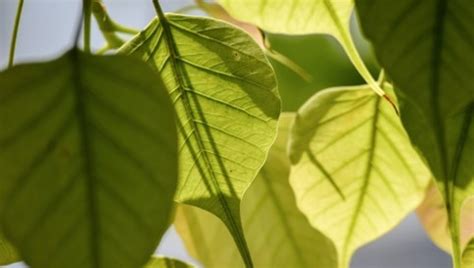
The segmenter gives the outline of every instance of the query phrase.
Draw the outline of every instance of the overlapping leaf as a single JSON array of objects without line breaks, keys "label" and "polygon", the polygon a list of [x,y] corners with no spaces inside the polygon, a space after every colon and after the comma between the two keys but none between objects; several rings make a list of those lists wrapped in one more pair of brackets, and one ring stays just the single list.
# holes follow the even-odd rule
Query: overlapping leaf
[{"label": "overlapping leaf", "polygon": [[[270,151],[268,159],[254,182],[247,192],[242,202],[242,217],[245,234],[249,241],[249,247],[253,257],[255,267],[322,267],[326,268],[337,267],[337,258],[334,246],[326,237],[312,227],[296,206],[294,195],[288,182],[289,168],[289,162],[286,152],[287,137],[290,123],[294,117],[292,114],[285,114],[280,118],[278,139]],[[187,206],[180,206],[178,210],[175,225],[184,241],[189,252],[206,267],[242,267],[242,262],[239,258],[238,252],[222,223],[205,211]]]},{"label": "overlapping leaf", "polygon": [[353,8],[353,0],[242,0],[217,0],[231,15],[240,20],[254,24],[266,31],[277,33],[292,34],[328,34],[334,37],[342,46],[352,62],[354,66],[365,80],[377,94],[384,95],[384,91],[380,88],[367,69],[356,48],[350,34],[349,25],[351,15]]},{"label": "overlapping leaf", "polygon": [[0,234],[0,265],[7,265],[16,262],[20,261],[20,259],[17,252],[11,244]]},{"label": "overlapping leaf", "polygon": [[389,75],[400,88],[400,97],[402,120],[413,143],[423,154],[437,180],[447,205],[451,233],[454,244],[455,266],[460,267],[461,253],[459,239],[459,214],[463,201],[474,193],[474,137],[472,119],[474,111],[474,70],[472,62],[474,58],[474,6],[471,0],[429,0],[425,1],[411,0],[398,1],[384,0],[356,0],[358,10],[362,27],[367,36],[373,43],[377,57]]},{"label": "overlapping leaf", "polygon": [[353,7],[353,2],[350,0],[274,0],[270,1],[264,0],[217,0],[231,15],[240,20],[254,24],[266,31],[277,33],[294,34],[302,34],[321,33],[333,35],[337,38],[341,38],[341,32],[347,30],[349,26],[349,22]]},{"label": "overlapping leaf", "polygon": [[180,172],[179,188],[175,199],[179,202],[203,208],[217,216],[225,223],[232,234],[247,265],[251,264],[240,221],[240,201],[244,193],[265,161],[266,155],[276,135],[276,126],[280,108],[280,104],[274,73],[258,45],[245,33],[223,22],[207,18],[160,14],[160,19],[153,20],[143,32],[120,49],[120,53],[135,55],[146,61],[159,71],[168,89],[178,115]]},{"label": "overlapping leaf", "polygon": [[162,82],[147,65],[137,60],[123,56],[103,57],[91,56],[74,50],[51,62],[18,66],[0,74],[0,198],[2,227],[5,235],[19,251],[23,259],[33,267],[89,267],[93,268],[112,267],[140,267],[146,263],[167,228],[177,181],[177,141],[173,109]]},{"label": "overlapping leaf", "polygon": [[419,204],[423,198],[430,176],[428,171],[413,149],[397,116],[389,105],[371,91],[367,85],[358,87],[329,89],[316,94],[298,112],[290,137],[290,156],[292,163],[290,182],[295,192],[298,206],[307,217],[313,226],[332,239],[338,251],[339,267],[348,267],[353,252],[362,245],[373,240],[391,229]]},{"label": "overlapping leaf", "polygon": [[468,268],[473,266],[474,264],[474,238],[472,239],[471,239],[464,251],[463,253],[462,260],[462,268]]},{"label": "overlapping leaf", "polygon": [[[437,186],[433,181],[426,194],[425,199],[417,209],[417,214],[420,221],[433,242],[440,248],[448,253],[452,253],[451,239],[449,229],[447,212],[445,208],[443,197],[439,191]],[[464,248],[474,234],[474,198],[470,198],[464,203],[461,210],[460,219],[460,238],[461,248]]]},{"label": "overlapping leaf", "polygon": [[154,256],[147,264],[144,268],[192,268],[193,266],[179,260],[174,259],[166,257],[158,256]]}]

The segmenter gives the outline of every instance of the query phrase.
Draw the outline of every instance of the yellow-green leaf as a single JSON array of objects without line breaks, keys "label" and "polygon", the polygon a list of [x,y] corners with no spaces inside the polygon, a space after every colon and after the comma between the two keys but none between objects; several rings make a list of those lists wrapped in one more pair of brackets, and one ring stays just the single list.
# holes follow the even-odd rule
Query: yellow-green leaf
[{"label": "yellow-green leaf", "polygon": [[[437,186],[433,183],[429,188],[427,192],[424,200],[417,209],[416,211],[421,223],[433,242],[440,248],[449,253],[452,253],[452,248],[448,222],[448,217],[443,198]],[[460,238],[461,248],[465,247],[469,241],[474,235],[474,198],[469,198],[462,206],[460,218]]]},{"label": "yellow-green leaf", "polygon": [[329,34],[339,41],[359,73],[377,94],[384,95],[384,91],[380,88],[367,69],[358,52],[351,37],[349,26],[350,19],[354,4],[352,0],[217,0],[231,15],[240,20],[256,25],[263,30],[275,33],[292,34]]},{"label": "yellow-green leaf", "polygon": [[[328,89],[314,95],[298,112],[290,137],[290,157],[292,164],[290,182],[295,192],[298,206],[314,227],[330,238],[334,242],[338,252],[339,267],[348,267],[352,254],[356,249],[386,233],[398,223],[422,201],[430,174],[412,147],[398,117],[388,103],[383,101],[366,86]],[[387,91],[392,92],[390,87],[386,86]]]},{"label": "yellow-green leaf", "polygon": [[300,34],[323,33],[332,35],[338,38],[341,36],[341,31],[345,31],[348,29],[350,17],[353,9],[353,0],[248,0],[217,0],[234,18],[256,25],[266,31],[277,33],[292,34]]},{"label": "yellow-green leaf", "polygon": [[0,208],[3,233],[19,252],[24,261],[33,267],[64,268],[140,267],[148,261],[169,223],[177,181],[177,137],[172,106],[163,84],[150,67],[138,60],[123,56],[97,57],[74,50],[54,61],[37,64],[19,65],[0,74]]},{"label": "yellow-green leaf", "polygon": [[182,261],[166,257],[160,256],[153,256],[151,260],[143,267],[146,268],[190,268],[195,267]]},{"label": "yellow-green leaf", "polygon": [[474,266],[474,238],[472,239],[471,239],[467,246],[464,250],[462,258],[462,268],[472,268],[470,267]]},{"label": "yellow-green leaf", "polygon": [[222,219],[232,234],[247,266],[251,266],[251,260],[244,237],[240,217],[240,202],[244,193],[254,179],[264,162],[269,149],[275,138],[277,121],[280,111],[280,101],[277,90],[275,75],[259,46],[244,32],[224,22],[207,18],[169,14],[165,16],[160,10],[158,19],[154,19],[141,33],[120,49],[120,53],[134,55],[148,62],[159,72],[168,89],[176,110],[179,135],[180,178],[178,191],[175,198],[177,202],[196,206],[208,211]]},{"label": "yellow-green leaf", "polygon": [[[290,122],[294,119],[294,114],[283,114],[280,121],[278,138],[270,151],[267,161],[254,182],[245,195],[242,204],[242,215],[244,230],[249,243],[249,247],[256,267],[316,267],[333,268],[337,267],[337,258],[334,246],[328,239],[310,225],[308,221],[296,206],[294,195],[288,182],[289,168],[289,161],[286,154],[286,146]],[[175,226],[183,239],[189,252],[206,267],[227,267],[243,267],[237,251],[232,242],[230,236],[226,234],[224,225],[215,217],[199,209],[180,205],[175,222]]]}]

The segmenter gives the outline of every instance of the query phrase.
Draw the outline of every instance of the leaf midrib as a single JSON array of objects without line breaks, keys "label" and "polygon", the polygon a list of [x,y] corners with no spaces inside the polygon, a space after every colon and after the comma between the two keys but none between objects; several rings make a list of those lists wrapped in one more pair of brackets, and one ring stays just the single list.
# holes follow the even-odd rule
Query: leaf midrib
[{"label": "leaf midrib", "polygon": [[373,161],[375,154],[376,141],[377,133],[377,126],[380,113],[379,107],[381,99],[380,97],[376,96],[374,107],[374,117],[372,121],[372,126],[370,134],[370,139],[367,164],[364,176],[365,179],[363,184],[361,190],[349,227],[347,235],[343,245],[342,256],[342,261],[341,265],[347,265],[349,260],[349,245],[354,234],[354,232],[364,201],[366,196],[366,192],[369,185],[370,179],[372,172],[372,167]]},{"label": "leaf midrib", "polygon": [[[460,215],[460,207],[453,203],[456,201],[456,193],[455,186],[459,180],[458,173],[464,153],[464,148],[467,141],[470,128],[472,123],[472,119],[474,111],[474,101],[468,105],[468,106],[465,112],[458,140],[454,154],[452,164],[453,162],[453,166],[450,173],[451,173],[449,177],[452,178],[453,182],[449,190],[450,190],[449,194],[451,198],[449,201],[453,202],[452,206],[448,206],[451,210],[449,215],[452,226],[451,229],[456,229],[453,231],[451,231],[452,238],[459,243],[460,239],[460,235],[459,231],[460,225],[459,219]],[[461,257],[462,253],[459,245],[452,245],[457,247],[453,251],[459,250],[459,257]]]},{"label": "leaf midrib", "polygon": [[75,97],[75,108],[78,120],[78,128],[81,152],[84,158],[84,163],[86,190],[86,199],[88,202],[90,217],[90,242],[91,246],[90,248],[92,259],[92,263],[93,267],[100,267],[100,259],[99,230],[100,223],[99,222],[96,194],[96,186],[94,182],[93,161],[93,155],[91,152],[89,134],[87,130],[87,123],[84,99],[85,98],[83,90],[84,87],[82,83],[81,70],[81,66],[79,58],[79,51],[75,48],[71,53],[71,57],[73,69],[73,75],[75,77],[73,85]]},{"label": "leaf midrib", "polygon": [[[217,191],[217,196],[226,216],[226,220],[230,223],[233,234],[237,234],[236,240],[238,241],[239,247],[245,251],[246,245],[239,229],[233,217],[229,206],[219,186],[218,181],[206,152],[205,154],[206,149],[202,141],[201,134],[198,129],[194,116],[191,109],[191,105],[187,95],[188,93],[185,89],[185,83],[181,80],[179,64],[179,52],[177,51],[168,21],[165,15],[159,9],[158,16],[158,22],[157,27],[162,27],[163,31],[163,35],[166,41],[167,47],[170,54],[171,68],[172,68],[175,81],[178,85],[177,90],[179,90],[182,97],[182,101],[184,105],[186,114],[187,115],[194,130],[196,136],[195,140],[196,140],[200,151],[204,152],[203,159],[211,175],[211,181],[215,191]],[[246,264],[251,267],[251,263],[250,259],[244,259]],[[208,138],[212,140],[212,136]]]},{"label": "leaf midrib", "polygon": [[[431,94],[430,98],[433,120],[432,124],[434,128],[435,132],[440,160],[440,165],[442,180],[444,187],[444,197],[446,201],[446,207],[448,215],[448,222],[451,235],[454,267],[459,267],[461,255],[459,244],[459,228],[456,224],[458,215],[455,215],[455,208],[453,208],[455,190],[451,181],[456,179],[449,177],[450,171],[447,150],[445,127],[441,109],[441,105],[439,95],[441,78],[440,75],[440,70],[442,63],[442,49],[445,41],[444,38],[447,10],[447,0],[439,0],[436,2],[435,19],[433,27],[433,38],[432,59],[430,83]],[[457,169],[452,171],[457,174]]]}]

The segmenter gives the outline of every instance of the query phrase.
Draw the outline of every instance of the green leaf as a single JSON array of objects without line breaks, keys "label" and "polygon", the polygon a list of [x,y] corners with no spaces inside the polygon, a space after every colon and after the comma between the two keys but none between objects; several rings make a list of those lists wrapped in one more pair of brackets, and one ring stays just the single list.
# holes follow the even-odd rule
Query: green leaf
[{"label": "green leaf", "polygon": [[[377,238],[391,229],[419,204],[423,198],[425,190],[430,178],[430,174],[412,147],[398,117],[389,104],[373,93],[367,85],[358,87],[328,89],[314,95],[298,112],[290,137],[290,158],[292,163],[290,183],[295,192],[298,206],[314,227],[330,238],[335,243],[339,258],[339,267],[348,267],[353,253],[359,247]],[[388,92],[392,91],[391,87],[385,86]]]},{"label": "green leaf", "polygon": [[[448,217],[443,198],[436,184],[433,182],[430,186],[426,194],[425,199],[417,209],[416,212],[421,223],[435,245],[451,255],[452,251],[452,247],[448,221]],[[474,235],[474,198],[470,198],[463,204],[460,215],[460,238],[461,248],[465,247],[469,241]]]},{"label": "green leaf", "polygon": [[276,136],[276,127],[280,109],[280,100],[277,92],[275,75],[259,46],[244,32],[226,23],[214,19],[170,14],[165,16],[161,14],[159,19],[154,19],[141,33],[120,49],[120,53],[135,55],[151,64],[161,75],[169,91],[177,112],[179,139],[180,174],[179,187],[175,198],[177,202],[197,206],[214,214],[224,222],[232,234],[246,264],[251,267],[251,261],[243,234],[240,217],[240,200],[264,162],[268,151]]},{"label": "green leaf", "polygon": [[462,268],[467,268],[472,267],[473,264],[474,266],[474,238],[472,239],[471,239],[464,251],[463,253],[462,260]]},{"label": "green leaf", "polygon": [[315,0],[311,1],[293,0],[274,0],[270,1],[264,0],[217,0],[232,16],[240,20],[256,25],[263,30],[275,33],[294,34],[303,34],[320,33],[329,34],[339,38],[342,31],[347,31],[350,18],[353,8],[353,1],[349,0]]},{"label": "green leaf", "polygon": [[231,15],[240,20],[257,25],[261,29],[274,33],[293,34],[328,34],[334,37],[342,46],[357,70],[364,79],[378,95],[382,95],[386,94],[378,85],[371,75],[360,56],[351,37],[349,26],[350,19],[353,8],[353,0],[311,0],[313,1],[292,0],[217,0]]},{"label": "green leaf", "polygon": [[376,54],[382,66],[400,89],[399,95],[403,123],[414,145],[419,149],[426,159],[437,181],[447,205],[451,233],[454,247],[455,267],[460,267],[461,253],[459,239],[459,216],[460,208],[465,199],[474,193],[474,134],[472,120],[474,109],[474,86],[473,79],[474,71],[472,63],[474,56],[474,6],[471,0],[446,0],[428,1],[408,0],[402,1],[380,0],[356,0],[362,28],[374,46]]},{"label": "green leaf", "polygon": [[[262,33],[256,26],[238,20],[228,14],[221,5],[198,0],[197,5],[212,17],[226,21],[246,31],[260,46],[264,47],[265,52],[275,70],[278,83],[278,88],[282,102],[282,111],[294,112],[310,97],[316,92],[327,87],[359,84],[363,81],[345,54],[341,46],[331,36],[318,34],[304,35],[293,35],[283,34],[265,33],[265,46]],[[375,58],[369,47],[369,42],[363,39],[362,34],[355,19],[351,18],[351,22],[353,26],[351,33],[364,61],[373,73],[378,73]],[[278,58],[282,58],[281,62]]]},{"label": "green leaf", "polygon": [[[329,268],[337,266],[336,254],[334,246],[328,239],[310,225],[308,221],[296,206],[294,195],[288,182],[289,168],[289,161],[286,154],[286,148],[289,126],[294,117],[294,114],[283,114],[280,120],[279,135],[269,154],[267,161],[254,182],[247,192],[242,202],[242,216],[244,229],[254,261],[255,267],[320,267]],[[183,239],[189,252],[206,267],[242,267],[242,263],[239,259],[238,253],[222,223],[210,214],[198,209],[187,206],[179,206],[175,222],[175,226]]]},{"label": "green leaf", "polygon": [[168,226],[177,179],[177,141],[173,109],[163,84],[147,65],[135,59],[122,56],[104,57],[91,56],[74,50],[51,62],[18,66],[0,74],[0,152],[1,176],[0,199],[3,231],[8,240],[17,248],[25,261],[33,267],[92,267],[140,267],[146,263]]},{"label": "green leaf", "polygon": [[8,242],[0,233],[0,265],[7,265],[21,260],[16,250],[11,244],[12,243]]},{"label": "green leaf", "polygon": [[158,256],[153,256],[151,260],[143,267],[146,268],[190,268],[195,267],[179,260],[174,259],[166,257]]}]

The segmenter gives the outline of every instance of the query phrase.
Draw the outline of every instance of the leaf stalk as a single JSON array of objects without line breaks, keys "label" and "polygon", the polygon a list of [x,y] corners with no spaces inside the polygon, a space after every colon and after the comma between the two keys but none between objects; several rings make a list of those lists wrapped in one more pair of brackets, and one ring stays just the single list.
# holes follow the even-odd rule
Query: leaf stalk
[{"label": "leaf stalk", "polygon": [[91,24],[92,4],[92,0],[83,0],[83,7],[84,27],[84,51],[87,53],[91,53]]},{"label": "leaf stalk", "polygon": [[11,41],[9,56],[8,64],[8,68],[9,68],[13,67],[16,48],[16,43],[19,30],[19,27],[21,19],[22,12],[23,10],[24,0],[19,0],[15,19],[13,31]]},{"label": "leaf stalk", "polygon": [[373,77],[369,71],[357,50],[357,49],[349,32],[346,28],[345,30],[341,30],[338,37],[336,37],[343,45],[343,47],[350,60],[356,69],[362,77],[375,93],[388,101],[394,109],[398,116],[399,112],[397,107],[393,100],[389,97]]}]

